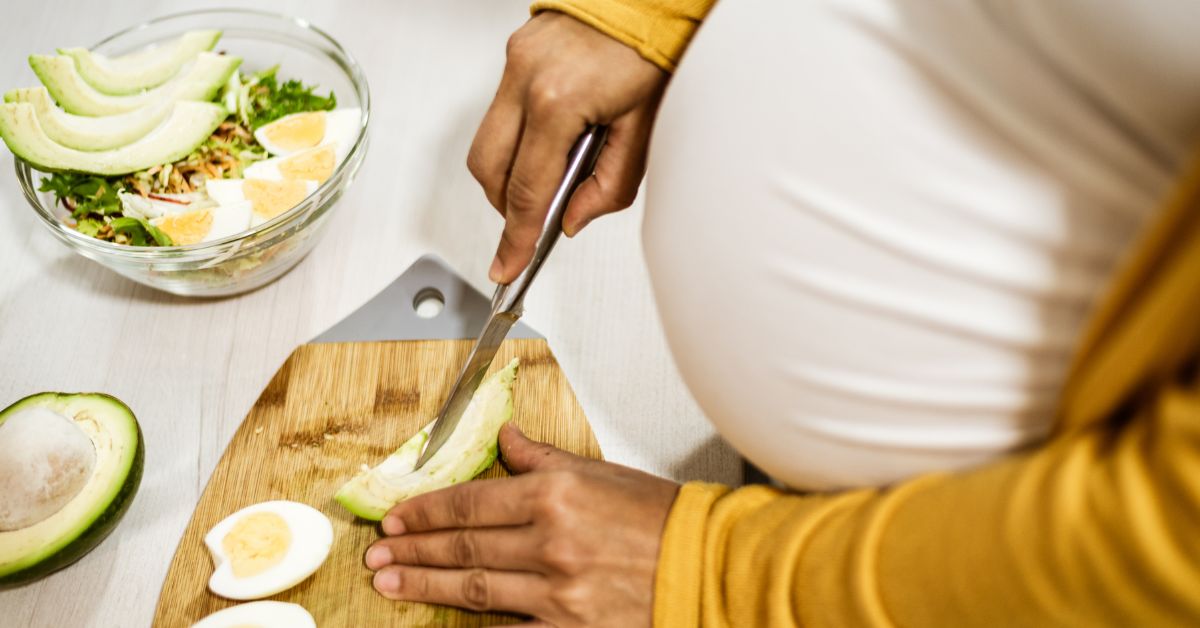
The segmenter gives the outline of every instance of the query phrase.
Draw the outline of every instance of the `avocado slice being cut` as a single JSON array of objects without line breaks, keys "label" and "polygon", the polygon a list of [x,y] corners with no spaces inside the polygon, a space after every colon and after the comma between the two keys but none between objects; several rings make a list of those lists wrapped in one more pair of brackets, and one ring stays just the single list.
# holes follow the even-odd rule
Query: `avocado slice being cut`
[{"label": "avocado slice being cut", "polygon": [[[29,61],[32,68],[56,102],[68,113],[86,116],[105,116],[128,112],[173,95],[181,85],[190,85],[185,99],[210,101],[241,63],[241,58],[208,52],[198,53],[195,61],[189,69],[155,88],[132,95],[115,96],[102,93],[90,85],[80,76],[73,58],[67,56],[31,55]],[[6,94],[5,100],[11,102],[10,96]]]},{"label": "avocado slice being cut", "polygon": [[[109,534],[126,511],[139,485],[143,469],[144,449],[139,425],[130,409],[118,399],[101,393],[43,393],[26,397],[0,411],[0,485],[9,499],[0,509],[0,589],[29,582],[73,563],[101,542]],[[60,475],[77,476],[84,471],[82,481],[59,481]],[[79,433],[84,436],[83,449],[78,448]]]},{"label": "avocado slice being cut", "polygon": [[173,77],[188,63],[194,60],[199,53],[211,50],[223,34],[218,30],[189,31],[174,40],[150,48],[118,57],[110,57],[81,48],[58,49],[59,54],[73,58],[79,74],[85,82],[104,94],[115,95],[135,94],[162,84]]},{"label": "avocado slice being cut", "polygon": [[500,428],[513,417],[513,388],[518,368],[518,359],[514,360],[484,381],[474,395],[455,430],[441,448],[418,470],[413,469],[428,440],[433,424],[428,425],[398,448],[395,452],[377,466],[360,472],[340,488],[334,498],[350,512],[364,519],[379,521],[394,504],[408,498],[472,479],[490,467],[497,457],[498,449],[497,439]]},{"label": "avocado slice being cut", "polygon": [[171,163],[186,156],[207,139],[228,114],[223,106],[214,103],[186,101],[175,103],[170,117],[157,128],[140,139],[123,147],[102,151],[86,152],[66,147],[52,140],[41,127],[34,107],[29,103],[5,103],[0,106],[0,136],[12,152],[38,169],[45,171],[75,171],[108,176],[126,174],[166,163]]},{"label": "avocado slice being cut", "polygon": [[99,151],[122,147],[148,134],[170,115],[176,102],[180,100],[193,100],[187,95],[197,93],[183,86],[173,95],[160,102],[151,103],[127,113],[96,117],[82,116],[67,113],[56,106],[48,91],[41,86],[11,90],[9,94],[10,102],[27,102],[33,106],[40,126],[50,139],[66,147],[84,151]]}]

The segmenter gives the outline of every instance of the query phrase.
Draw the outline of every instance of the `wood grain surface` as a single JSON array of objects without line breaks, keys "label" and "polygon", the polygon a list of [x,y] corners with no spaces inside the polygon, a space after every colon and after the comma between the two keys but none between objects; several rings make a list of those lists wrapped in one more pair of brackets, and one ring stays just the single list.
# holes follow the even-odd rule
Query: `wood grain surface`
[{"label": "wood grain surface", "polygon": [[[478,626],[514,622],[514,617],[387,600],[371,589],[371,572],[363,566],[363,551],[379,534],[376,524],[355,519],[332,499],[333,493],[365,463],[376,464],[436,415],[456,372],[470,349],[471,341],[405,341],[301,345],[285,362],[258,399],[218,463],[176,551],[159,598],[154,625],[165,627],[187,626],[205,615],[236,604],[209,593],[206,586],[213,567],[202,538],[214,524],[238,509],[264,500],[285,499],[306,503],[324,512],[333,521],[335,538],[329,558],[314,575],[296,587],[270,598],[298,603],[310,611],[321,628],[385,626]],[[600,449],[573,392],[544,340],[509,340],[502,347],[492,367],[505,364],[514,356],[522,359],[514,392],[514,419],[527,435],[581,455],[600,459]],[[497,462],[482,477],[507,476],[504,467]]]}]

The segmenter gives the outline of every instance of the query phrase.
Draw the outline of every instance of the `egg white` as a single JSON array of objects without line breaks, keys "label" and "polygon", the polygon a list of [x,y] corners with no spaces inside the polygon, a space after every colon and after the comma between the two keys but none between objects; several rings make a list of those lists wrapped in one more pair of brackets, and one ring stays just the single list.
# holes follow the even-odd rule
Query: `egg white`
[{"label": "egg white", "polygon": [[[345,158],[358,136],[360,127],[361,108],[342,108],[325,112],[325,133],[322,140],[314,146],[335,143],[339,163]],[[284,156],[312,147],[305,147],[290,150],[276,144],[269,139],[268,134],[271,127],[285,121],[290,117],[303,114],[290,114],[263,126],[256,130],[254,135],[258,143],[262,146],[273,156]]]},{"label": "egg white", "polygon": [[[333,525],[323,513],[307,505],[295,502],[279,500],[251,505],[230,515],[214,526],[206,536],[205,541],[214,562],[214,571],[207,586],[215,595],[236,600],[249,600],[263,598],[288,589],[298,584],[317,570],[328,556],[333,540]],[[238,579],[233,573],[231,564],[221,542],[241,518],[257,512],[275,513],[285,521],[291,531],[291,542],[280,562],[253,576]]]},{"label": "egg white", "polygon": [[275,601],[259,601],[234,606],[211,614],[192,625],[192,628],[233,628],[241,626],[254,626],[262,628],[316,628],[316,622],[310,613],[299,604]]},{"label": "egg white", "polygon": [[[246,179],[222,179],[218,180],[209,180],[206,184],[206,190],[210,197],[220,206],[229,206],[241,203],[251,203],[246,197],[242,186]],[[305,188],[305,198],[313,194],[320,186],[316,181],[304,180]],[[251,228],[268,220],[251,211],[249,219]]]},{"label": "egg white", "polygon": [[251,201],[242,201],[237,203],[221,204],[211,209],[213,213],[213,222],[210,230],[203,241],[209,241],[221,239],[245,231],[250,227],[253,214]]}]

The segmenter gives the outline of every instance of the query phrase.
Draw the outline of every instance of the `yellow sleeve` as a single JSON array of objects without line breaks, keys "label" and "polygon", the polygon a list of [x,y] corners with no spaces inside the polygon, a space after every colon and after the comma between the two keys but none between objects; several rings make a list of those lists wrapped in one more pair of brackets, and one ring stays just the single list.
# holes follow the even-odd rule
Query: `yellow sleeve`
[{"label": "yellow sleeve", "polygon": [[883,492],[861,491],[825,497],[796,496],[759,486],[733,491],[711,485],[689,483],[681,491],[666,526],[656,585],[655,626],[969,626],[1196,625],[1200,616],[1200,394],[1176,388],[1163,393],[1145,412],[1123,428],[1098,427],[1077,432],[1036,452],[966,474],[923,477]]},{"label": "yellow sleeve", "polygon": [[548,10],[558,11],[570,15],[633,48],[644,58],[668,72],[674,71],[689,41],[702,20],[716,0],[535,0],[530,9],[533,14]]},{"label": "yellow sleeve", "polygon": [[1200,323],[1200,162],[1198,158],[1102,304],[1065,392],[1059,436],[1041,448],[965,473],[924,476],[888,489],[805,497],[756,486],[733,491],[715,485],[689,484],[682,488],[666,524],[655,583],[655,626],[1155,626],[1200,625]]}]

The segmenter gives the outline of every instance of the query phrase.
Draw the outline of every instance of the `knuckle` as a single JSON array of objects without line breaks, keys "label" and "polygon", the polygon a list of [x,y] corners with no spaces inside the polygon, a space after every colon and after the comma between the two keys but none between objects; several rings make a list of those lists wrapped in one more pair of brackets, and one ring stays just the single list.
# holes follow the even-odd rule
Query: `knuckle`
[{"label": "knuckle", "polygon": [[510,179],[507,191],[507,204],[509,211],[519,214],[529,214],[535,211],[537,195],[535,188],[526,175],[514,172],[514,174]]},{"label": "knuckle", "polygon": [[561,586],[554,587],[550,595],[552,604],[558,609],[561,614],[571,619],[571,623],[590,626],[592,617],[592,594],[588,585],[578,582],[572,582]]},{"label": "knuckle", "polygon": [[482,184],[486,184],[489,178],[481,150],[473,146],[467,157],[466,163],[468,170],[476,180]]},{"label": "knuckle", "polygon": [[463,581],[461,594],[466,608],[476,611],[482,611],[490,608],[489,587],[486,571],[477,568],[469,571]]},{"label": "knuckle", "polygon": [[474,519],[475,504],[472,493],[463,490],[459,490],[452,493],[450,501],[451,516],[453,522],[461,524],[470,524]]},{"label": "knuckle", "polygon": [[551,523],[561,522],[568,515],[568,504],[572,497],[578,493],[581,481],[577,473],[570,471],[548,471],[535,498],[539,516]]},{"label": "knuckle", "polygon": [[552,115],[570,104],[572,100],[572,91],[566,82],[550,77],[534,79],[529,85],[527,97],[527,107],[534,116]]},{"label": "knuckle", "polygon": [[529,59],[531,55],[530,46],[530,38],[524,33],[523,29],[519,29],[509,36],[507,41],[505,50],[508,63],[518,67],[524,65]]},{"label": "knuckle", "polygon": [[579,553],[574,543],[564,536],[556,535],[544,543],[541,548],[542,560],[545,565],[558,572],[567,575],[576,575],[580,570]]},{"label": "knuckle", "polygon": [[465,530],[459,530],[453,535],[451,546],[452,556],[455,565],[467,567],[477,567],[478,558],[478,551],[474,541],[474,537]]},{"label": "knuckle", "polygon": [[426,530],[430,528],[432,523],[428,510],[424,508],[417,508],[413,509],[409,509],[400,517],[406,529],[413,530]]}]

